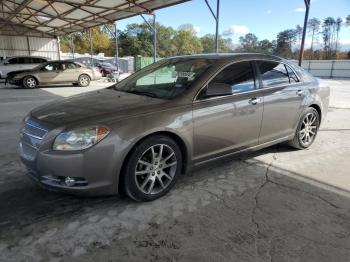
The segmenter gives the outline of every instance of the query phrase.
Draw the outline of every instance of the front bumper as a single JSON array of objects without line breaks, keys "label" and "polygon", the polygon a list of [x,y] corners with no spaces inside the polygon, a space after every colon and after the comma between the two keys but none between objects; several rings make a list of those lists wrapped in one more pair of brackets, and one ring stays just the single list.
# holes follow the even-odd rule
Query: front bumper
[{"label": "front bumper", "polygon": [[[96,145],[86,150],[75,152],[69,152],[55,151],[51,149],[53,141],[57,134],[61,130],[53,130],[46,133],[40,141],[34,140],[42,134],[38,134],[34,137],[28,137],[25,130],[22,131],[21,140],[19,144],[19,154],[22,162],[27,168],[27,176],[44,188],[67,193],[92,196],[101,195],[112,195],[118,193],[118,189],[119,175],[124,155],[122,149],[128,146],[128,143],[121,140],[115,135],[111,133],[103,140]],[[68,186],[63,182],[66,177],[74,178],[78,183],[72,186]]]},{"label": "front bumper", "polygon": [[18,79],[10,79],[6,78],[6,83],[5,81],[6,85],[8,83],[12,85],[17,85],[18,86],[22,85],[22,81]]}]

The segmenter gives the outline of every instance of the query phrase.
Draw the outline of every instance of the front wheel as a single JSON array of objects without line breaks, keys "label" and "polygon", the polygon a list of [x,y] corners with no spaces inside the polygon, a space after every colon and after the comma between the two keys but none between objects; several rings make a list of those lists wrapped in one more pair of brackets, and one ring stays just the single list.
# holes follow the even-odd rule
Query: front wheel
[{"label": "front wheel", "polygon": [[78,81],[78,85],[81,87],[85,87],[89,86],[90,82],[90,77],[87,75],[80,75]]},{"label": "front wheel", "polygon": [[181,172],[182,160],[181,152],[177,143],[167,136],[160,136],[156,135],[148,138],[141,142],[133,151],[127,161],[125,167],[123,180],[124,190],[128,196],[137,201],[149,201],[154,200],[166,194],[174,185],[178,176]]},{"label": "front wheel", "polygon": [[320,117],[318,111],[311,107],[308,107],[304,112],[301,117],[294,137],[293,140],[289,141],[289,144],[293,147],[299,149],[305,149],[311,146],[315,139],[319,128],[320,122]]},{"label": "front wheel", "polygon": [[26,88],[33,89],[37,87],[38,83],[36,79],[32,76],[26,76],[23,80],[23,86]]}]

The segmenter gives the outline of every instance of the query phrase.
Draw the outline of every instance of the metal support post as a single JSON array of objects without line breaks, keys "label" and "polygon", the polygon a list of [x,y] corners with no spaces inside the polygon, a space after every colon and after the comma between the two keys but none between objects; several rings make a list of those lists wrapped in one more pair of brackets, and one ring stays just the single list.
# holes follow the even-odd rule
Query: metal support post
[{"label": "metal support post", "polygon": [[302,65],[304,49],[306,35],[307,27],[308,17],[309,13],[310,5],[311,0],[304,0],[306,9],[305,13],[304,22],[303,32],[301,44],[299,56],[299,66],[301,66]]}]

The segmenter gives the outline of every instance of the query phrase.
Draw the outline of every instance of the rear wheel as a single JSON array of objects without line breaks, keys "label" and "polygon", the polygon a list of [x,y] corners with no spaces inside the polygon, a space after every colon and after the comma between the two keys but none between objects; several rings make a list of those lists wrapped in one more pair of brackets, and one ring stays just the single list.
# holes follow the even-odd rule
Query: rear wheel
[{"label": "rear wheel", "polygon": [[181,172],[182,160],[181,152],[176,142],[166,136],[160,136],[156,135],[148,138],[141,142],[133,151],[127,161],[125,167],[123,180],[123,184],[125,192],[128,196],[137,201],[149,201],[154,200],[166,194],[174,185],[178,176]]},{"label": "rear wheel", "polygon": [[290,145],[295,148],[300,149],[305,149],[311,146],[315,139],[319,128],[320,123],[320,119],[319,114],[314,108],[310,107],[305,110],[301,117],[293,140],[289,141],[289,145]]},{"label": "rear wheel", "polygon": [[85,75],[80,75],[78,80],[78,84],[80,87],[84,87],[89,86],[90,82],[90,78],[89,76],[84,74]]},{"label": "rear wheel", "polygon": [[26,76],[25,78],[24,76],[23,82],[23,86],[26,88],[33,89],[37,87],[38,83],[36,79],[32,76]]}]

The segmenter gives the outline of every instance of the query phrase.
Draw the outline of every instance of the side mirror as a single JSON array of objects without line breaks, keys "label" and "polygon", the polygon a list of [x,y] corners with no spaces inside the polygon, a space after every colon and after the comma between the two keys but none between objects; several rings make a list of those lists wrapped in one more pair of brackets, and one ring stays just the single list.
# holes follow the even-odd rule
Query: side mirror
[{"label": "side mirror", "polygon": [[231,85],[224,83],[210,83],[207,88],[206,91],[205,96],[220,96],[229,95],[233,94]]}]

